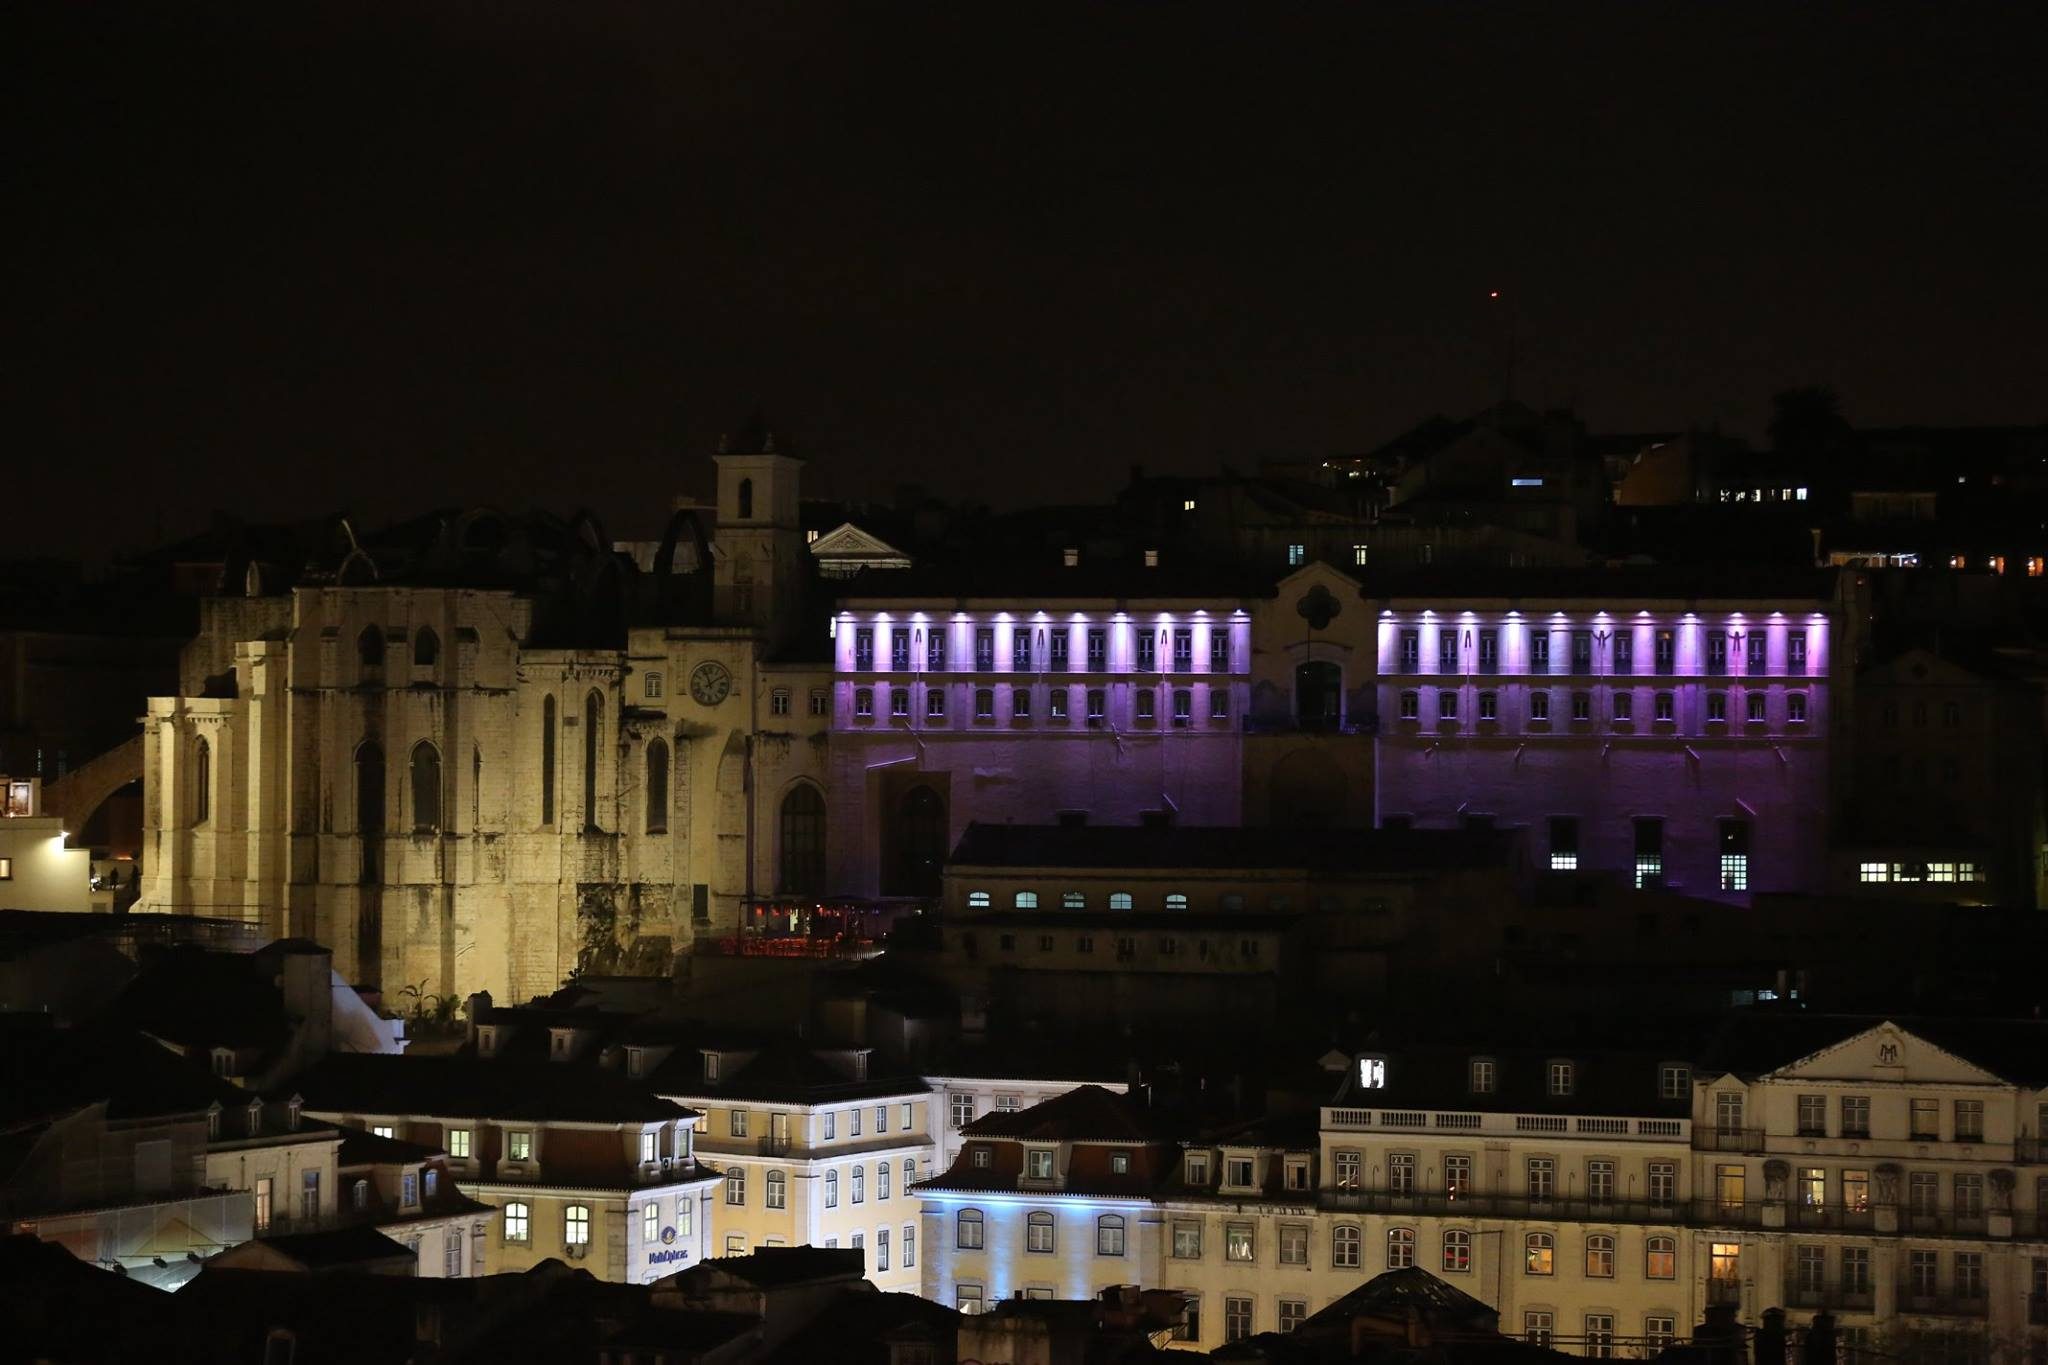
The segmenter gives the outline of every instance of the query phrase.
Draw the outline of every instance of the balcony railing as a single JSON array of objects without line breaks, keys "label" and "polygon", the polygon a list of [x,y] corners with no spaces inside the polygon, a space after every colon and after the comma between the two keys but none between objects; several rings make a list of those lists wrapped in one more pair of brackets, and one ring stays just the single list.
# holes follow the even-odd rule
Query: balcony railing
[{"label": "balcony railing", "polygon": [[1735,1152],[1750,1154],[1762,1153],[1765,1149],[1763,1130],[1758,1128],[1729,1128],[1695,1125],[1691,1133],[1693,1149],[1704,1151]]},{"label": "balcony railing", "polygon": [[1896,1309],[1901,1315],[1915,1315],[1978,1318],[1986,1316],[1988,1309],[1988,1296],[1981,1287],[1973,1291],[1953,1287],[1946,1291],[1931,1289],[1924,1285],[1917,1286],[1903,1281],[1898,1287]]},{"label": "balcony railing", "polygon": [[1802,1309],[1869,1312],[1874,1308],[1875,1300],[1874,1286],[1867,1284],[1846,1287],[1838,1282],[1802,1285],[1795,1279],[1788,1279],[1784,1293],[1785,1306]]},{"label": "balcony railing", "polygon": [[1533,1134],[1684,1142],[1690,1121],[1677,1118],[1639,1118],[1581,1115],[1533,1114],[1490,1111],[1384,1110],[1365,1108],[1329,1108],[1324,1126],[1336,1130],[1401,1132],[1448,1131],[1505,1136]]},{"label": "balcony railing", "polygon": [[1582,1220],[1674,1225],[1688,1221],[1685,1202],[1619,1198],[1603,1199],[1582,1196],[1541,1198],[1512,1194],[1435,1191],[1426,1193],[1354,1188],[1322,1191],[1323,1206],[1334,1210],[1447,1217],[1501,1217],[1555,1220]]},{"label": "balcony railing", "polygon": [[1710,1277],[1706,1283],[1706,1301],[1710,1304],[1739,1304],[1741,1297],[1741,1279],[1732,1277]]}]

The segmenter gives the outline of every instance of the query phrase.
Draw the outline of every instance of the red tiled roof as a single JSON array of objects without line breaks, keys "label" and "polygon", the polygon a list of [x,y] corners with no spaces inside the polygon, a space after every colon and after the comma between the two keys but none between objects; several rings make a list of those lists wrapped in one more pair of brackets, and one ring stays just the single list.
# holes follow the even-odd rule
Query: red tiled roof
[{"label": "red tiled roof", "polygon": [[1032,1107],[1014,1112],[992,1112],[963,1127],[962,1136],[1065,1141],[1145,1142],[1173,1140],[1177,1135],[1172,1127],[1132,1100],[1096,1085],[1084,1085]]}]

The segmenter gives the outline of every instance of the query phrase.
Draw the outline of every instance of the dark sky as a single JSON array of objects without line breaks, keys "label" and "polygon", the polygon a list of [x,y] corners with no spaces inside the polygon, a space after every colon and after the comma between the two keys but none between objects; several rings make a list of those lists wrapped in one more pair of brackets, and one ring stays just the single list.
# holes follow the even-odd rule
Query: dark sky
[{"label": "dark sky", "polygon": [[711,445],[757,404],[812,457],[812,488],[836,496],[886,495],[901,479],[1000,503],[1103,495],[1138,461],[1157,472],[1371,447],[1437,409],[1461,414],[1498,396],[1498,330],[1485,291],[1511,291],[1525,342],[1517,396],[1576,407],[1603,430],[1714,424],[1758,434],[1774,388],[1828,382],[1861,423],[2038,421],[2048,418],[2048,23],[2039,4],[1547,6],[1169,7],[436,3],[414,6],[48,4],[10,38],[8,313],[19,345],[5,372],[14,548],[62,550],[120,524],[132,539],[195,528],[216,506],[263,518],[349,507],[372,519],[437,503],[595,505],[620,536],[652,531],[672,494],[705,490]]}]

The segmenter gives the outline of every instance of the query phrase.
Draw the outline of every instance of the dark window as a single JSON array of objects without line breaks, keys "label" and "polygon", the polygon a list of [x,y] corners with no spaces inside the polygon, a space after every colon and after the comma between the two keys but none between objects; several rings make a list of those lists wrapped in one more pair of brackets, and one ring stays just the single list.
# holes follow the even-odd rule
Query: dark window
[{"label": "dark window", "polygon": [[1788,637],[1787,671],[1796,674],[1805,674],[1808,670],[1807,648],[1808,644],[1806,634],[1796,631]]},{"label": "dark window", "polygon": [[1228,672],[1230,659],[1230,643],[1228,627],[1215,626],[1211,628],[1210,666],[1212,671]]},{"label": "dark window", "polygon": [[1494,673],[1498,671],[1498,631],[1489,629],[1479,632],[1477,636],[1478,664],[1480,673]]},{"label": "dark window", "polygon": [[541,763],[541,823],[545,826],[555,821],[556,769],[556,700],[550,695],[544,698],[542,714]]},{"label": "dark window", "polygon": [[1613,652],[1612,673],[1626,674],[1634,672],[1633,651],[1634,638],[1632,633],[1625,629],[1616,632],[1613,641]]},{"label": "dark window", "polygon": [[412,790],[413,830],[421,832],[438,829],[441,821],[441,767],[437,750],[430,742],[421,741],[412,751],[410,769]]},{"label": "dark window", "polygon": [[1190,628],[1181,627],[1174,629],[1172,637],[1173,657],[1173,666],[1176,671],[1189,671],[1192,667],[1192,632]]},{"label": "dark window", "polygon": [[385,643],[382,628],[375,626],[368,626],[363,629],[358,638],[358,646],[360,663],[365,670],[381,669],[384,661]]},{"label": "dark window", "polygon": [[1578,868],[1579,844],[1579,820],[1575,817],[1552,817],[1548,820],[1550,851],[1550,871],[1574,871]]},{"label": "dark window", "polygon": [[1592,641],[1592,632],[1582,630],[1572,632],[1572,668],[1574,673],[1585,673],[1591,671]]},{"label": "dark window", "polygon": [[1445,629],[1439,633],[1438,673],[1451,674],[1457,672],[1459,654],[1457,636],[1455,630]]},{"label": "dark window", "polygon": [[438,635],[429,627],[423,627],[415,634],[413,642],[413,662],[417,667],[432,667],[437,663],[439,646]]},{"label": "dark window", "polygon": [[649,743],[646,755],[646,833],[662,833],[666,831],[666,819],[669,800],[669,750],[665,741],[658,738]]},{"label": "dark window", "polygon": [[896,671],[907,671],[910,666],[910,637],[907,631],[899,628],[891,631],[891,668]]},{"label": "dark window", "polygon": [[1297,722],[1302,729],[1321,730],[1334,729],[1340,724],[1342,708],[1341,669],[1338,664],[1328,661],[1310,661],[1297,666],[1295,674],[1297,708]]},{"label": "dark window", "polygon": [[740,520],[747,520],[753,518],[753,488],[751,479],[742,478],[739,482],[737,489],[737,515]]},{"label": "dark window", "polygon": [[980,719],[993,719],[993,702],[994,694],[992,688],[977,688],[974,694],[975,718]]},{"label": "dark window", "polygon": [[1540,630],[1533,633],[1530,638],[1530,668],[1533,673],[1548,673],[1550,666],[1550,637],[1547,630]]},{"label": "dark window", "polygon": [[943,629],[934,629],[929,633],[927,645],[927,669],[935,671],[944,670],[947,666],[947,635]]},{"label": "dark window", "polygon": [[1028,629],[1017,631],[1013,637],[1013,671],[1028,672],[1032,667],[1032,653],[1030,637]]},{"label": "dark window", "polygon": [[1707,641],[1708,650],[1707,673],[1714,675],[1726,673],[1729,654],[1730,635],[1718,632],[1708,634]]},{"label": "dark window", "polygon": [[193,824],[204,823],[210,819],[211,767],[210,744],[202,737],[196,740],[194,754]]},{"label": "dark window", "polygon": [[1747,638],[1747,670],[1752,673],[1763,673],[1767,666],[1767,637],[1759,632],[1751,632]]},{"label": "dark window", "polygon": [[818,895],[824,890],[826,805],[817,788],[809,783],[799,783],[786,795],[780,810],[780,892],[791,895]]},{"label": "dark window", "polygon": [[597,768],[600,751],[599,737],[602,703],[601,695],[594,690],[587,695],[583,721],[584,777],[583,794],[585,831],[595,831],[599,829],[597,817]]},{"label": "dark window", "polygon": [[1412,629],[1404,629],[1400,635],[1400,666],[1403,672],[1419,672],[1419,632]]},{"label": "dark window", "polygon": [[975,666],[978,671],[992,671],[995,651],[993,628],[981,627],[975,631]]},{"label": "dark window", "polygon": [[1087,665],[1090,670],[1099,671],[1105,667],[1106,655],[1106,632],[1101,629],[1093,628],[1086,631],[1085,639],[1087,656]]},{"label": "dark window", "polygon": [[860,627],[855,632],[855,655],[854,666],[856,670],[865,671],[872,670],[874,663],[874,631],[872,627]]},{"label": "dark window", "polygon": [[938,892],[940,869],[946,853],[947,818],[943,799],[929,786],[919,785],[906,792],[894,811],[890,856],[885,872],[884,894],[933,895]]},{"label": "dark window", "polygon": [[709,921],[708,884],[697,883],[691,886],[691,910],[693,922],[704,923]]},{"label": "dark window", "polygon": [[1069,636],[1064,629],[1051,631],[1047,638],[1049,669],[1053,671],[1063,671],[1067,669],[1069,649]]},{"label": "dark window", "polygon": [[1675,671],[1675,637],[1673,631],[1661,630],[1656,633],[1655,642],[1655,666],[1657,674],[1670,675]]},{"label": "dark window", "polygon": [[373,884],[380,880],[379,861],[381,838],[385,828],[384,761],[380,745],[367,740],[358,749],[355,756],[356,780],[356,823],[361,849],[360,880],[362,884]]}]

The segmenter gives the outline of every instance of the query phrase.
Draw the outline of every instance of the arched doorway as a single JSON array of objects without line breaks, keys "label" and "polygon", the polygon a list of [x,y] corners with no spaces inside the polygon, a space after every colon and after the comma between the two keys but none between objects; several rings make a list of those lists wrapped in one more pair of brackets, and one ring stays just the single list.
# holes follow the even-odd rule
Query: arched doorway
[{"label": "arched doorway", "polygon": [[824,801],[816,786],[801,782],[789,791],[781,805],[779,824],[779,866],[778,889],[781,894],[812,896],[822,893],[824,881],[826,812]]},{"label": "arched doorway", "polygon": [[883,895],[934,896],[939,892],[941,871],[947,852],[947,823],[944,799],[928,785],[917,785],[904,794],[892,813],[888,856],[885,861]]},{"label": "arched doorway", "polygon": [[1296,720],[1300,729],[1329,730],[1338,728],[1342,722],[1342,670],[1337,663],[1326,661],[1311,661],[1298,665],[1295,671]]}]

